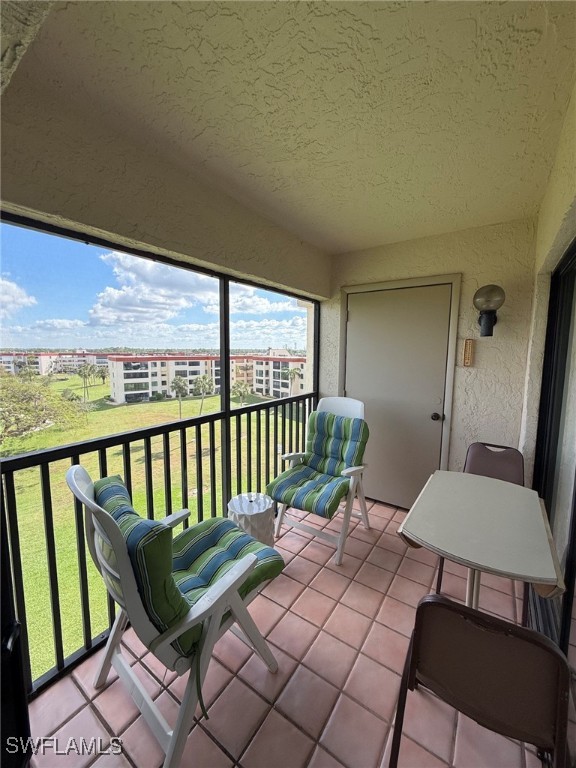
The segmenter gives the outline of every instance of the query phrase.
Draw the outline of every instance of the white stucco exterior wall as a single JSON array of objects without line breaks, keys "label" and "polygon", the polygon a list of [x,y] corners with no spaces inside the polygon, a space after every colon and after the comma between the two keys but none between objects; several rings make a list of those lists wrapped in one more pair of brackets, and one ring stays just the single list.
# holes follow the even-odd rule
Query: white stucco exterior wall
[{"label": "white stucco exterior wall", "polygon": [[[462,273],[462,289],[459,313],[457,354],[449,458],[449,469],[461,470],[468,443],[479,440],[517,446],[519,441],[532,300],[534,257],[534,223],[527,220],[473,229],[381,247],[338,257],[335,262],[332,298],[321,306],[320,395],[337,394],[340,357],[341,286],[453,273]],[[478,316],[471,301],[477,288],[489,283],[501,284],[506,293],[506,301],[499,313],[493,337],[479,338]],[[462,348],[464,338],[475,338],[474,365],[468,368],[462,367]]]},{"label": "white stucco exterior wall", "polygon": [[[534,460],[534,447],[536,438],[545,342],[550,284],[550,276],[571,243],[576,237],[576,89],[575,85],[565,119],[553,166],[537,219],[535,246],[535,263],[534,292],[529,351],[526,369],[523,415],[519,447],[524,453],[527,484],[531,482]],[[576,445],[573,445],[571,458],[573,465],[576,461]],[[576,392],[572,392],[572,398],[576,398]]]},{"label": "white stucco exterior wall", "polygon": [[576,236],[576,84],[565,116],[563,128],[557,148],[555,160],[538,215],[536,238],[536,256],[535,267],[536,273],[549,272],[553,270],[571,242]]}]

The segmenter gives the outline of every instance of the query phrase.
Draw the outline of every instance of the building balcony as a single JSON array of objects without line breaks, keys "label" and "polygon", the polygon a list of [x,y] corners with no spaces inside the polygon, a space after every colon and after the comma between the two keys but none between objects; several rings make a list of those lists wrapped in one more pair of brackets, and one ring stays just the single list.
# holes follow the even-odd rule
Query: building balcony
[{"label": "building balcony", "polygon": [[[312,405],[312,396],[240,409],[226,420],[219,414],[84,443],[5,461],[2,469],[9,524],[17,609],[24,626],[25,664],[30,696],[31,733],[34,740],[45,738],[31,765],[38,768],[68,764],[101,768],[160,768],[163,752],[113,671],[104,689],[94,690],[92,682],[108,629],[101,632],[94,592],[104,588],[92,576],[83,541],[82,518],[69,492],[57,495],[65,469],[71,462],[97,465],[102,476],[122,470],[144,514],[160,517],[181,505],[191,507],[198,518],[222,513],[227,496],[247,490],[263,490],[269,477],[278,471],[277,446],[294,451],[302,445],[305,417]],[[434,590],[437,557],[424,549],[408,549],[396,533],[405,511],[369,501],[370,531],[353,521],[341,567],[332,563],[333,550],[300,530],[286,529],[276,543],[287,567],[253,602],[249,608],[279,662],[279,672],[272,675],[248,647],[229,632],[218,642],[203,690],[209,719],[199,716],[188,738],[181,766],[256,768],[386,768],[402,669],[419,599]],[[541,764],[534,748],[487,731],[423,689],[409,693],[399,765],[415,768],[481,768],[536,768]],[[41,630],[55,662],[48,670],[34,660],[40,615],[30,610],[32,586],[26,575],[27,561],[22,546],[28,511],[18,507],[19,472],[39,472],[48,566],[45,585],[35,583],[35,589],[45,590],[52,623]],[[123,640],[125,654],[169,723],[174,721],[186,680],[167,672],[129,629]],[[523,584],[483,574],[479,609],[515,622],[521,621]],[[56,501],[67,508],[78,567],[66,572],[59,541]],[[466,573],[462,567],[446,561],[442,592],[454,600],[465,601]],[[77,578],[78,599],[74,609],[84,641],[69,652],[73,620],[66,597],[67,579]],[[55,752],[82,741],[97,746],[81,756],[74,749],[67,759]],[[569,728],[573,753],[576,730],[576,711],[572,705]],[[339,529],[339,519],[329,522],[318,518],[313,525]],[[113,618],[113,607],[109,602],[106,624]]]}]

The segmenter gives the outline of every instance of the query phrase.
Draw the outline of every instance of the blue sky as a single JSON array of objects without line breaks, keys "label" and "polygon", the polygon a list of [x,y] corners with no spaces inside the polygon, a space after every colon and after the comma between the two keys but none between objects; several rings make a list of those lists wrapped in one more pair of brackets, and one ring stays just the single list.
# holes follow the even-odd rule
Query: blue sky
[{"label": "blue sky", "polygon": [[[92,349],[121,346],[137,348],[217,348],[219,343],[219,288],[215,278],[114,251],[6,224],[0,224],[0,346],[6,348],[51,348]],[[231,287],[231,348],[264,349],[268,347],[286,347],[304,349],[306,345],[306,311],[298,306],[296,300],[276,293],[234,283]]]}]

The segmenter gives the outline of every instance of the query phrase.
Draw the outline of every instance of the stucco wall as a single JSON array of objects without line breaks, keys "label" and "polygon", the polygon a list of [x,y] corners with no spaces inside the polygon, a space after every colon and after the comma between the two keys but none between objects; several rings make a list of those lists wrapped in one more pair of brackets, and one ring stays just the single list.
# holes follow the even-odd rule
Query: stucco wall
[{"label": "stucco wall", "polygon": [[[528,357],[526,370],[522,425],[519,448],[524,452],[527,483],[531,482],[534,459],[534,447],[536,438],[545,342],[550,282],[550,275],[576,236],[576,85],[565,117],[563,128],[558,145],[554,164],[544,195],[537,220],[535,244],[535,277],[533,306]],[[576,446],[573,446],[572,460],[576,463]]]},{"label": "stucco wall", "polygon": [[537,273],[552,271],[570,243],[576,236],[576,86],[575,84],[566,114],[561,135],[557,147],[555,160],[539,211],[536,238],[536,252],[535,269]]},{"label": "stucco wall", "polygon": [[[457,363],[454,382],[454,394],[449,457],[449,469],[462,470],[467,445],[476,439],[517,446],[519,441],[532,299],[534,256],[534,225],[532,221],[519,221],[510,223],[473,229],[381,247],[338,257],[334,266],[332,298],[321,307],[321,394],[335,394],[338,390],[340,355],[340,290],[341,286],[459,272],[463,275],[458,327]],[[506,301],[499,313],[493,337],[480,338],[476,312],[471,303],[476,289],[488,283],[500,284],[506,292]],[[464,338],[475,338],[474,365],[467,369],[461,365]]]},{"label": "stucco wall", "polygon": [[73,110],[52,91],[38,92],[27,82],[19,69],[14,75],[3,97],[2,150],[2,205],[7,210],[112,239],[120,245],[146,247],[152,251],[185,259],[189,263],[216,268],[235,276],[254,279],[272,286],[285,286],[311,297],[322,298],[329,296],[331,263],[328,256],[239,203],[173,164],[158,159],[151,147],[146,149],[97,120],[98,109]]}]

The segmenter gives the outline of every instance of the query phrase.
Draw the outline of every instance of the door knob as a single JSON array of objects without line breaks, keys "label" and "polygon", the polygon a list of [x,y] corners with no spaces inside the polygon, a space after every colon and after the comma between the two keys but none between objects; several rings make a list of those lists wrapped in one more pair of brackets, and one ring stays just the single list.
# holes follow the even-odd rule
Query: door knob
[{"label": "door knob", "polygon": [[437,421],[442,419],[442,417],[439,413],[435,412],[431,414],[431,418],[433,421]]}]

